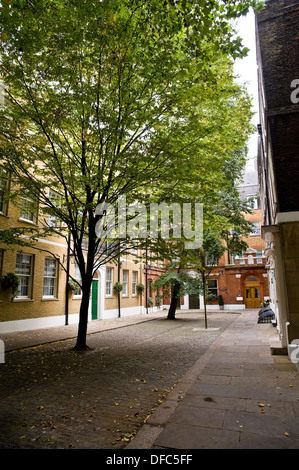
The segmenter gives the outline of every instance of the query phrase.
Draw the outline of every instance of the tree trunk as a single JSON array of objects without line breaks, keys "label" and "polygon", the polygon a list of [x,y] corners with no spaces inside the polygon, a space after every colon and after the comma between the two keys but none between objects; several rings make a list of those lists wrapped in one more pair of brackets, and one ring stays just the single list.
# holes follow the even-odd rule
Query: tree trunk
[{"label": "tree trunk", "polygon": [[172,294],[170,307],[168,313],[167,319],[174,320],[175,320],[175,314],[177,306],[178,299],[180,290],[180,284],[179,282],[175,282]]},{"label": "tree trunk", "polygon": [[76,344],[74,348],[76,350],[82,350],[80,351],[88,350],[89,348],[86,343],[87,328],[88,322],[88,317],[89,303],[91,288],[92,278],[86,280],[82,284],[82,299],[80,307],[78,332]]},{"label": "tree trunk", "polygon": [[205,329],[207,329],[207,317],[206,300],[206,279],[205,274],[202,275],[203,291],[204,307],[205,326]]}]

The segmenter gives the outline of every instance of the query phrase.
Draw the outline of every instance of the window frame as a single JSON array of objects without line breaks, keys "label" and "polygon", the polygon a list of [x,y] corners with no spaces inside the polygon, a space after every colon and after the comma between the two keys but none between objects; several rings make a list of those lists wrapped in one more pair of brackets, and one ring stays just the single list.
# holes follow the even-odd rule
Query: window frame
[{"label": "window frame", "polygon": [[[16,265],[15,272],[18,276],[20,281],[20,283],[17,294],[16,293],[15,299],[20,300],[25,300],[32,299],[33,287],[33,266],[34,255],[29,253],[17,253],[16,260]],[[29,266],[29,273],[28,275],[23,273],[18,272],[17,264],[22,265]],[[18,257],[22,256],[21,257],[25,256],[30,258],[30,263],[18,262]],[[20,295],[21,288],[23,287],[26,286],[27,290],[27,295]],[[21,284],[22,278],[24,278],[28,279],[28,283],[24,284]]]},{"label": "window frame", "polygon": [[[138,271],[132,271],[132,297],[137,297],[137,292],[138,276]],[[136,279],[133,278],[136,277]]]},{"label": "window frame", "polygon": [[[74,265],[74,279],[80,283],[82,282],[81,274],[80,271],[79,266],[76,262]],[[82,290],[80,286],[78,286],[78,288],[74,291],[73,295],[73,299],[82,299]]]},{"label": "window frame", "polygon": [[[57,296],[58,276],[58,264],[56,259],[51,257],[45,257],[44,264],[44,268],[43,287],[43,299],[57,299],[58,295]],[[47,261],[54,262],[55,264],[55,275],[53,276],[47,276],[45,275],[46,263]],[[45,286],[45,280],[47,279],[53,279],[54,281],[53,286]],[[53,294],[45,294],[44,291],[45,288],[53,288]]]},{"label": "window frame", "polygon": [[[112,298],[113,296],[113,275],[114,269],[111,267],[106,267],[106,277],[105,292],[105,296],[108,298]],[[108,274],[108,269],[110,273],[111,271],[111,279],[108,279],[107,272]],[[110,291],[107,294],[107,287],[109,287],[108,291]]]},{"label": "window frame", "polygon": [[[20,214],[19,220],[32,224],[37,225],[38,217],[38,201],[26,194],[27,191],[25,189],[25,194],[21,197]],[[27,215],[28,213],[32,214],[32,218],[28,218]],[[27,209],[26,205],[29,201],[29,206]],[[22,214],[23,209],[25,213]],[[32,207],[32,210],[29,208]]]},{"label": "window frame", "polygon": [[[207,295],[211,294],[216,296],[217,299],[218,295],[218,279],[208,279],[207,282]],[[216,287],[210,287],[209,284],[210,282],[214,282],[216,283]],[[214,292],[216,289],[216,293]]]},{"label": "window frame", "polygon": [[[122,274],[122,296],[124,297],[128,297],[129,295],[129,289],[128,291],[129,285],[129,270],[127,269],[123,269]],[[127,277],[126,281],[125,279],[125,274],[126,272]]]},{"label": "window frame", "polygon": [[[50,214],[48,212],[47,217],[47,225],[52,228],[58,228],[60,227],[60,223],[56,215]],[[56,206],[55,201],[59,201],[60,195],[54,191],[50,189],[49,188],[49,193],[48,195],[49,199],[56,208]]]}]

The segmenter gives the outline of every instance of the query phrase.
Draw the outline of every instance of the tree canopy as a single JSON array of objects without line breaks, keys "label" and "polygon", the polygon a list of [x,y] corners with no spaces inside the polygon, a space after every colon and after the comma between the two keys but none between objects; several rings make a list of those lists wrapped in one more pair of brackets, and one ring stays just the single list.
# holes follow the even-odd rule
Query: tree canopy
[{"label": "tree canopy", "polygon": [[[115,249],[103,256],[105,249],[104,240],[97,238],[96,228],[103,215],[95,210],[101,204],[116,204],[120,196],[126,196],[128,202],[168,201],[176,195],[179,201],[204,200],[208,208],[219,196],[219,188],[227,185],[223,169],[232,159],[232,153],[245,145],[250,130],[250,101],[246,93],[233,82],[232,61],[236,56],[242,57],[246,52],[233,30],[232,20],[247,13],[250,7],[260,8],[262,3],[254,0],[203,1],[147,0],[3,0],[0,15],[0,73],[5,87],[5,105],[0,112],[1,166],[11,175],[17,197],[18,191],[28,191],[39,203],[44,214],[35,230],[30,228],[30,236],[44,236],[55,233],[71,241],[70,245],[81,272],[83,296],[80,313],[80,347],[85,345],[89,293],[93,274],[101,264],[118,255],[121,248],[120,237]],[[28,233],[26,228],[10,227],[9,233],[2,231],[2,239],[18,242],[20,234]],[[49,214],[62,221],[59,230],[45,221]],[[83,251],[84,238],[88,243],[87,257]]]}]

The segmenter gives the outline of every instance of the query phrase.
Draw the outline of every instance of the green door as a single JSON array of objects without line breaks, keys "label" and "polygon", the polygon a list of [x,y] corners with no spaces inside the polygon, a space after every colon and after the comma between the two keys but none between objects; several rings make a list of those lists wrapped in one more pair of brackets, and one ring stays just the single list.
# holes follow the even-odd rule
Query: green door
[{"label": "green door", "polygon": [[98,310],[98,281],[94,280],[92,282],[92,290],[91,309],[91,316],[92,320],[96,320],[98,315],[97,316]]}]

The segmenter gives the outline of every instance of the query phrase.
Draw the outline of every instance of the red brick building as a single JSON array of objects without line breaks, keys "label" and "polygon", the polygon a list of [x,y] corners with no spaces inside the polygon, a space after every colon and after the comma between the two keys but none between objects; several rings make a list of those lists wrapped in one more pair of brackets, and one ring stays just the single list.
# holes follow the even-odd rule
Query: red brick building
[{"label": "red brick building", "polygon": [[[253,230],[246,239],[248,249],[243,253],[229,255],[226,251],[219,262],[219,264],[213,271],[208,282],[209,293],[215,295],[216,299],[208,302],[209,309],[219,309],[219,296],[222,296],[224,303],[224,309],[230,309],[259,308],[262,302],[269,299],[268,272],[266,268],[265,243],[261,236],[262,214],[260,207],[260,201],[257,168],[255,164],[251,171],[246,170],[243,176],[243,182],[239,187],[241,198],[245,199],[250,198],[254,198],[254,203],[252,209],[252,214],[245,217],[252,222],[254,226]],[[185,296],[182,308],[203,308],[203,299],[201,296],[198,302],[193,296]]]}]

